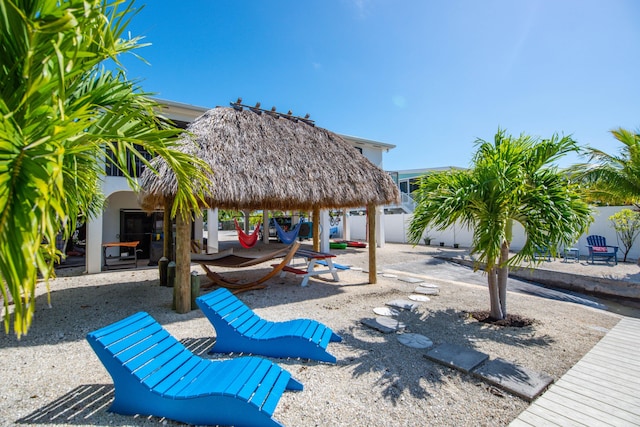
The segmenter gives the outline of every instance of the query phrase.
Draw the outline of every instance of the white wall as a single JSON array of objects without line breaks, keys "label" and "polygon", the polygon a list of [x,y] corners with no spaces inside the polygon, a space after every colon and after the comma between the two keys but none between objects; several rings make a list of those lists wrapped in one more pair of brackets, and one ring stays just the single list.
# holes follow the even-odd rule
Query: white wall
[{"label": "white wall", "polygon": [[[622,206],[602,207],[594,208],[594,221],[587,232],[578,239],[574,245],[579,249],[582,257],[587,253],[586,244],[586,237],[592,234],[603,235],[606,239],[608,244],[620,246],[619,259],[622,259],[624,250],[609,219],[611,215],[621,210],[630,207]],[[413,216],[409,214],[386,214],[384,218],[386,242],[397,243],[409,243],[407,238],[409,223]],[[429,235],[431,239],[431,246],[437,246],[441,242],[450,247],[456,242],[462,247],[469,247],[472,242],[472,231],[458,226],[455,229],[455,241],[453,227],[443,231],[428,230],[423,236]],[[355,240],[366,240],[366,216],[356,216],[349,217],[351,229],[351,238]],[[525,237],[522,227],[516,224],[511,248],[516,251],[522,248],[525,241]],[[640,241],[636,241],[629,252],[628,260],[637,260],[640,256]],[[419,244],[425,244],[422,240]]]}]

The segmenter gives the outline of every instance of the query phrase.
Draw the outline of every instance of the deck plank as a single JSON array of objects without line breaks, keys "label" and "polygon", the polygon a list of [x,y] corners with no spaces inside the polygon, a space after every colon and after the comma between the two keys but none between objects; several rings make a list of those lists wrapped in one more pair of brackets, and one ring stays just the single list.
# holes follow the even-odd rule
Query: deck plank
[{"label": "deck plank", "polygon": [[587,354],[514,420],[510,425],[516,427],[532,425],[549,426],[587,425],[592,426],[619,426],[640,425],[640,353],[637,346],[640,341],[640,319],[624,317]]}]

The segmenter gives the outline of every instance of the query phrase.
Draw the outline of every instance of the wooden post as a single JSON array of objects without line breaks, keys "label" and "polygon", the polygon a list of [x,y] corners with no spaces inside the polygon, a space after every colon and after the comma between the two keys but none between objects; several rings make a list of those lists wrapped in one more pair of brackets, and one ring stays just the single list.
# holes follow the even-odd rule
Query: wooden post
[{"label": "wooden post", "polygon": [[159,259],[158,263],[159,271],[160,286],[168,286],[168,281],[167,277],[168,271],[168,265],[169,261],[168,258],[167,258],[163,256]]},{"label": "wooden post", "polygon": [[269,242],[269,212],[267,209],[263,209],[262,224],[263,235],[262,239],[263,243],[268,244]]},{"label": "wooden post", "polygon": [[375,234],[376,226],[376,206],[373,204],[368,204],[367,207],[368,240],[369,252],[369,284],[376,284],[377,282],[376,248],[376,232]]},{"label": "wooden post", "polygon": [[196,300],[200,295],[200,278],[197,272],[191,272],[191,297],[190,304],[192,311],[198,308]]},{"label": "wooden post", "polygon": [[191,309],[191,290],[190,257],[191,221],[191,217],[184,218],[183,214],[179,213],[176,217],[176,278],[175,282],[176,302],[176,311],[179,313],[188,313]]},{"label": "wooden post", "polygon": [[173,260],[173,240],[171,212],[172,206],[172,201],[169,199],[165,199],[164,207],[163,226],[163,256],[167,258],[169,261]]},{"label": "wooden post", "polygon": [[313,208],[312,216],[313,228],[313,250],[319,253],[320,249],[319,233],[320,225],[320,212],[319,208]]}]

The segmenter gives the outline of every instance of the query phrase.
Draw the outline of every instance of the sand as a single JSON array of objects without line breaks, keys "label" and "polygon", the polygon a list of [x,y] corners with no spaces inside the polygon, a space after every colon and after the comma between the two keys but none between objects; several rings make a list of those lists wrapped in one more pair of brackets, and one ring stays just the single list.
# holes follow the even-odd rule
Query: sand
[{"label": "sand", "polygon": [[[344,339],[341,343],[330,343],[328,350],[339,359],[335,365],[305,360],[273,359],[304,384],[304,391],[284,393],[272,417],[287,426],[388,426],[392,425],[505,426],[528,406],[528,402],[463,373],[424,359],[425,350],[400,344],[397,333],[384,334],[363,325],[361,320],[378,316],[372,310],[394,299],[407,299],[418,285],[402,280],[402,266],[409,262],[424,264],[424,272],[405,275],[438,286],[440,292],[420,304],[416,312],[401,311],[397,318],[407,326],[404,332],[426,336],[435,344],[448,343],[466,346],[546,374],[557,380],[619,321],[619,315],[581,305],[510,292],[508,296],[509,312],[535,319],[533,326],[522,328],[501,328],[479,323],[467,313],[490,308],[486,287],[458,281],[451,277],[435,276],[428,266],[436,254],[452,254],[453,249],[395,244],[388,244],[378,250],[378,284],[368,285],[367,249],[340,250],[337,262],[363,269],[342,271],[338,283],[312,279],[307,287],[299,287],[300,279],[292,276],[270,280],[266,289],[238,294],[243,301],[265,319],[278,321],[304,316],[325,323]],[[45,284],[39,284],[35,318],[29,333],[20,340],[2,333],[0,341],[0,425],[181,425],[158,417],[124,416],[106,411],[113,394],[112,380],[84,338],[87,333],[139,311],[147,311],[178,339],[188,341],[193,351],[206,357],[223,358],[242,356],[205,354],[216,332],[198,309],[182,315],[171,310],[172,289],[159,286],[157,267],[141,267],[86,276],[77,269],[60,270],[60,277],[50,282],[51,307],[48,303]],[[614,267],[564,263],[557,260],[544,267],[584,274],[618,275],[629,280],[640,272],[638,265],[627,263]],[[258,277],[270,270],[268,264],[230,274],[240,278]],[[192,265],[192,271],[201,272],[199,265]]]}]

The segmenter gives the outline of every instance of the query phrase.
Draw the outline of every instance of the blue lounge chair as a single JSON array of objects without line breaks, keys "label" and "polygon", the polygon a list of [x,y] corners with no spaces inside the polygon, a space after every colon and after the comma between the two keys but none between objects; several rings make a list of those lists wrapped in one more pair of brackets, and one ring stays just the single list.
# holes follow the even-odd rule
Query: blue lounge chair
[{"label": "blue lounge chair", "polygon": [[339,342],[343,340],[328,327],[314,320],[304,319],[297,319],[280,322],[273,322],[262,319],[227,289],[221,288],[197,298],[196,302],[216,330],[216,342],[210,352],[226,353],[231,352],[240,352],[280,358],[297,357],[310,359],[332,363],[336,363],[336,358],[326,351],[329,342]]},{"label": "blue lounge chair", "polygon": [[191,424],[247,426],[251,425],[282,426],[272,416],[276,406],[285,389],[292,390],[302,390],[302,384],[291,377],[290,373],[267,359],[256,357],[245,357],[222,361],[207,360],[194,355],[172,336],[147,313],[141,312],[88,334],[87,340],[114,380],[115,398],[110,411],[125,415],[153,415]]},{"label": "blue lounge chair", "polygon": [[608,263],[609,259],[613,258],[617,266],[617,256],[618,246],[607,245],[605,237],[597,235],[591,235],[587,237],[587,247],[589,252],[588,259],[591,259],[591,263],[594,264],[595,258],[604,259]]}]

